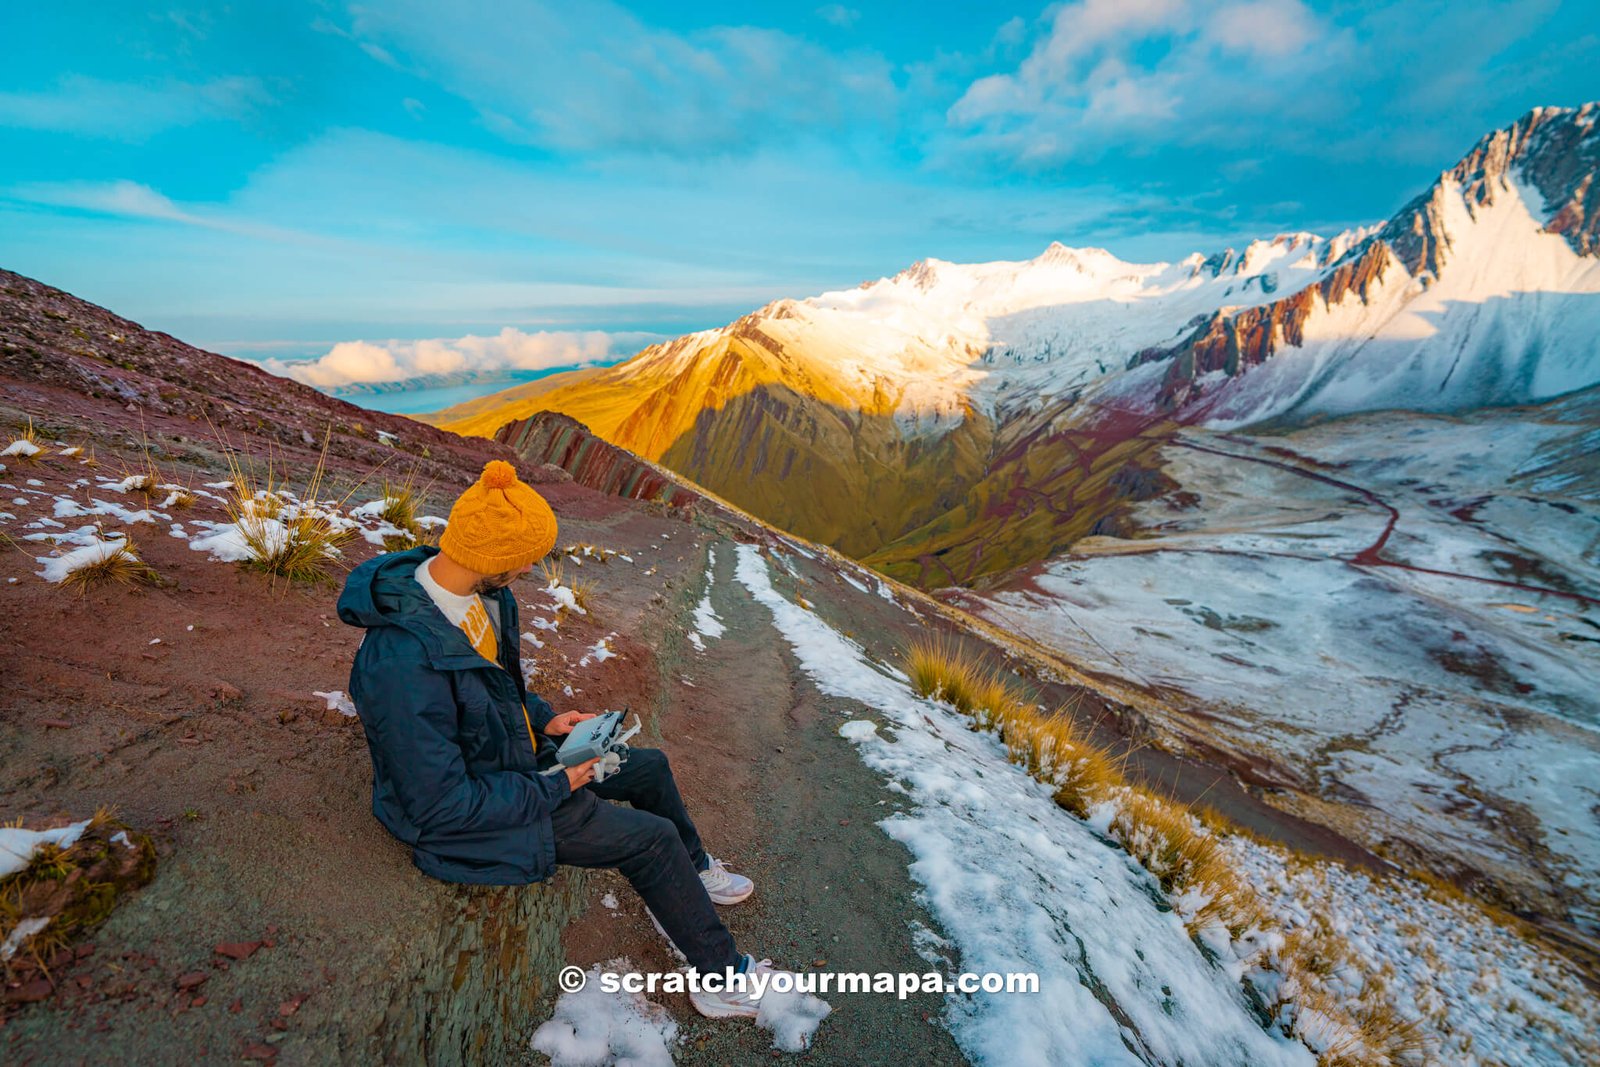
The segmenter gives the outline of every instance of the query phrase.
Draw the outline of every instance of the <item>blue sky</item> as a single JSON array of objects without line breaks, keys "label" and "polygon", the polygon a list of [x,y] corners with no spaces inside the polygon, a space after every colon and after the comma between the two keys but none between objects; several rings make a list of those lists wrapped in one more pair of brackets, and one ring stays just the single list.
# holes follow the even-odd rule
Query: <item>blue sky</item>
[{"label": "blue sky", "polygon": [[325,356],[314,373],[323,386],[457,370],[538,369],[625,354],[653,337],[718,325],[777,296],[802,296],[886,275],[926,255],[963,261],[1034,256],[1051,241],[1106,247],[1127,259],[1169,259],[1287,230],[1332,231],[1385,218],[1489,130],[1540,104],[1572,105],[1600,95],[1600,38],[1589,5],[1548,0],[1317,4],[1286,0],[1076,0],[1066,4],[564,3],[421,0],[114,4],[6,5],[0,31],[11,44],[0,82],[0,263],[208,348],[256,359]]}]

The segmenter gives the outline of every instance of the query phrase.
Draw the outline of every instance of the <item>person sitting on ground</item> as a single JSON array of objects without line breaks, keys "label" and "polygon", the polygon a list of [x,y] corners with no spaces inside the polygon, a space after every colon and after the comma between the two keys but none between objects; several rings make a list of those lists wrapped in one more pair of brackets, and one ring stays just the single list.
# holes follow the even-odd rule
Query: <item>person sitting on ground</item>
[{"label": "person sitting on ground", "polygon": [[[373,767],[373,812],[390,834],[411,847],[415,865],[426,875],[449,882],[502,885],[537,882],[551,877],[557,864],[620,870],[641,897],[661,930],[701,974],[771,970],[771,962],[740,953],[712,904],[733,905],[752,895],[754,884],[707,853],[684,804],[664,752],[634,747],[619,771],[593,783],[595,760],[560,771],[555,742],[592,714],[571,710],[557,715],[544,699],[526,690],[519,659],[518,604],[508,587],[554,547],[557,522],[550,506],[503,461],[492,461],[453,505],[440,544],[381,554],[353,569],[337,602],[340,620],[367,631],[354,658],[349,688],[366,736]],[[693,1006],[710,1017],[756,1016],[760,1004],[746,992],[692,993]]]}]

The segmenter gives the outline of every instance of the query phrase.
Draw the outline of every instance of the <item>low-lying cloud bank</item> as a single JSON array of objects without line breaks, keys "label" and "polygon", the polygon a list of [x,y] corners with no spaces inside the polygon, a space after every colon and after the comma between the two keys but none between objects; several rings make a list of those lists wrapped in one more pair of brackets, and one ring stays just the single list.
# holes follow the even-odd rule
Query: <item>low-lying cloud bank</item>
[{"label": "low-lying cloud bank", "polygon": [[603,331],[541,331],[529,333],[508,326],[493,336],[468,335],[455,339],[437,339],[373,341],[359,340],[336,343],[326,354],[313,360],[293,361],[270,358],[260,364],[271,372],[320,389],[335,390],[348,387],[500,372],[549,370],[612,362],[662,338],[655,334],[638,332],[614,333]]}]

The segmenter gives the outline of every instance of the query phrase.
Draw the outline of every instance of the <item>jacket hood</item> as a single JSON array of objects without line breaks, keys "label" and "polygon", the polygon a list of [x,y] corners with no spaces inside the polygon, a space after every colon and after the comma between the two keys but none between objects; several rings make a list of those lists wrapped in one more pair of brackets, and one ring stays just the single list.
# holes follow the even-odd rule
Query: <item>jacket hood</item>
[{"label": "jacket hood", "polygon": [[419,546],[408,550],[381,554],[361,564],[350,573],[337,603],[338,618],[349,625],[370,629],[393,625],[412,634],[424,645],[433,666],[442,669],[481,667],[484,662],[459,628],[449,622],[414,577],[415,568],[440,551],[435,546]]}]

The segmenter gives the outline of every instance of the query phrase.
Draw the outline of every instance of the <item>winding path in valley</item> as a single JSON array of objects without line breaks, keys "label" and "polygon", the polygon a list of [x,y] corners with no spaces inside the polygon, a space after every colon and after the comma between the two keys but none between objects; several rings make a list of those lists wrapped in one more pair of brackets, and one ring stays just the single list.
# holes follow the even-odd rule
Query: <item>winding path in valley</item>
[{"label": "winding path in valley", "polygon": [[[1425,567],[1384,557],[1382,553],[1398,524],[1401,514],[1400,510],[1373,491],[1362,486],[1309,469],[1301,464],[1313,462],[1297,456],[1301,463],[1259,455],[1252,455],[1206,446],[1171,435],[1165,439],[1169,445],[1212,454],[1238,461],[1256,463],[1272,467],[1352,493],[1387,515],[1384,527],[1371,543],[1352,555],[1317,556],[1254,550],[1248,551],[1199,546],[1153,545],[1138,551],[1223,554],[1249,556],[1276,555],[1305,560],[1325,559],[1359,567],[1383,567],[1513,589],[1532,594],[1564,598],[1590,606],[1600,606],[1600,599],[1585,594],[1522,582]],[[1232,435],[1218,435],[1223,439],[1245,443],[1249,440]],[[1296,455],[1280,449],[1281,454]]]}]

